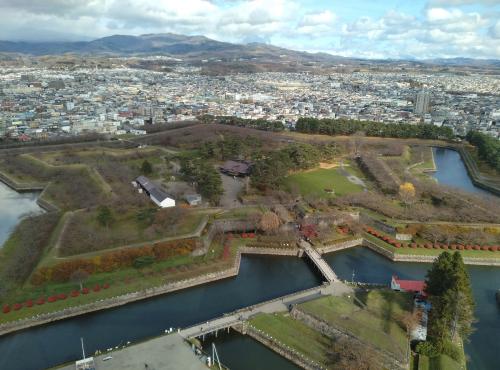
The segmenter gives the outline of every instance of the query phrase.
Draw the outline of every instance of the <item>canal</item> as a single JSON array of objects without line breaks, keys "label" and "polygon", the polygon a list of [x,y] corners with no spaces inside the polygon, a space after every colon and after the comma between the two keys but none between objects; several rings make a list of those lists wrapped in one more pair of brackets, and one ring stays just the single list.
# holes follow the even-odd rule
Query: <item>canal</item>
[{"label": "canal", "polygon": [[[110,310],[98,312],[41,326],[0,337],[0,369],[17,370],[41,369],[77,359],[80,355],[80,337],[84,337],[87,349],[90,353],[123,344],[128,341],[135,342],[160,334],[167,328],[183,327],[212,318],[239,308],[317,285],[322,281],[303,260],[292,257],[244,256],[241,262],[240,273],[237,277],[134,303]],[[470,357],[469,370],[497,369],[497,359],[500,347],[497,337],[500,332],[500,312],[495,302],[494,293],[500,286],[500,268],[469,267],[476,303],[477,329],[466,346],[466,353]],[[327,260],[342,279],[387,284],[393,272],[403,278],[423,278],[429,265],[412,263],[394,263],[364,248],[355,248],[326,256]],[[207,340],[206,346],[214,339],[222,361],[234,370],[261,369],[291,370],[297,367],[251,339],[233,333]],[[0,183],[0,240],[4,241],[23,215],[41,210],[36,204],[36,194],[18,194]],[[434,149],[435,159],[438,170],[434,176],[442,183],[478,193],[487,193],[471,184],[458,153],[445,149]]]},{"label": "canal", "polygon": [[481,188],[474,185],[469,176],[465,165],[461,158],[459,152],[450,149],[442,148],[432,148],[437,171],[432,176],[441,184],[456,188],[481,195],[487,195],[492,196],[493,194]]},{"label": "canal", "polygon": [[[111,309],[53,323],[0,337],[0,369],[17,370],[41,369],[80,358],[80,337],[84,338],[87,351],[92,354],[98,349],[104,349],[162,334],[164,330],[170,328],[184,327],[216,317],[236,309],[321,284],[320,277],[301,259],[293,257],[244,256],[241,261],[240,274],[235,277]],[[272,352],[264,351],[270,362],[285,363]],[[250,348],[261,349],[259,344]]]},{"label": "canal", "polygon": [[[476,306],[475,314],[478,321],[475,325],[476,330],[471,337],[470,343],[466,343],[465,350],[470,359],[467,370],[480,370],[497,369],[500,350],[500,344],[498,337],[500,330],[500,311],[495,299],[495,291],[500,288],[500,268],[477,266],[467,266],[470,274]],[[350,280],[354,277],[354,281],[385,284],[389,284],[392,274],[395,274],[404,279],[423,279],[430,265],[419,263],[395,263],[368,249],[360,247],[330,254],[325,257],[327,261],[341,279]]]},{"label": "canal", "polygon": [[11,232],[22,218],[29,214],[42,212],[42,209],[38,205],[36,201],[39,194],[38,192],[20,193],[16,192],[0,181],[0,249],[8,238]]}]

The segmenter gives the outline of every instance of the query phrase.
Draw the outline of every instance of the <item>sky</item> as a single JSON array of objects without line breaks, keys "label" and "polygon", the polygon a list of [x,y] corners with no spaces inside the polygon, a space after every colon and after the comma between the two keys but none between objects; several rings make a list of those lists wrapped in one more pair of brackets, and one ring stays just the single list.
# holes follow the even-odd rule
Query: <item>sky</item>
[{"label": "sky", "polygon": [[463,57],[500,59],[500,0],[321,0],[311,1],[289,0],[30,0],[0,0],[0,40],[24,41],[64,41],[87,40],[118,34],[134,35],[169,32],[188,35],[203,35],[217,40],[236,43],[261,42],[296,50],[327,53],[351,57],[393,59],[414,58],[418,59]]}]

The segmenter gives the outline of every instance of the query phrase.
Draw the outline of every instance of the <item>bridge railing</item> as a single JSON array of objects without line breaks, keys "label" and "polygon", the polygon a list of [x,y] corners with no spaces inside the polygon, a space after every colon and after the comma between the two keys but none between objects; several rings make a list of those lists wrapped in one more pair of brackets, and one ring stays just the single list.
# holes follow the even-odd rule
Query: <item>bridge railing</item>
[{"label": "bridge railing", "polygon": [[[181,329],[180,333],[197,328],[197,327],[204,326],[210,327],[210,323],[233,315],[237,315],[242,312],[255,310],[260,307],[271,303],[280,302],[280,301],[284,302],[298,296],[308,293],[320,290],[323,286],[322,285],[302,290],[282,296],[265,301],[249,306],[244,307],[225,314],[221,316],[212,319],[207,321],[198,323],[194,325]],[[209,331],[200,331],[199,335],[216,330],[225,328],[239,322],[239,319],[236,319],[231,322],[231,324],[227,323],[221,324],[219,328],[215,328]],[[329,283],[323,283],[327,285]]]}]

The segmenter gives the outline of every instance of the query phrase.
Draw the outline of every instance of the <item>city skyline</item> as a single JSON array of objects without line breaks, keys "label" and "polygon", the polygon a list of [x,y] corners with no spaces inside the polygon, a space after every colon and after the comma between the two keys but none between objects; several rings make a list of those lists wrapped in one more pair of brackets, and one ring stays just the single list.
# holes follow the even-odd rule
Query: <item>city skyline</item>
[{"label": "city skyline", "polygon": [[64,1],[56,0],[41,2],[26,0],[21,1],[1,0],[0,5],[1,18],[0,39],[18,41],[63,41],[88,40],[115,34],[174,33],[190,35],[203,35],[216,40],[237,43],[261,42],[296,50],[327,53],[350,57],[393,59],[420,59],[465,57],[469,58],[500,59],[500,5],[496,0],[447,0],[372,2],[361,0],[347,5],[337,1],[316,1],[312,2],[285,0],[272,1],[272,5],[260,0],[249,1],[187,0],[181,3],[168,0],[156,1],[136,1],[120,2],[113,0]]}]

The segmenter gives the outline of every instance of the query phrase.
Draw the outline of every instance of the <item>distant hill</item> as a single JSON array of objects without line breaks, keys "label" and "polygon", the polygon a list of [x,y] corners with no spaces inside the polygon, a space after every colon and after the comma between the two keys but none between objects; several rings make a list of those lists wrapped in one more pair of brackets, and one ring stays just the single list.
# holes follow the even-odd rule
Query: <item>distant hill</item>
[{"label": "distant hill", "polygon": [[[118,55],[122,56],[143,55],[164,55],[192,60],[217,59],[224,61],[239,59],[243,61],[273,62],[280,61],[293,61],[302,63],[315,62],[354,64],[363,64],[363,59],[341,57],[325,53],[311,53],[295,51],[266,44],[259,43],[237,44],[217,41],[203,36],[188,36],[169,33],[162,34],[147,34],[138,36],[122,35],[115,35],[90,41],[66,42],[22,42],[0,41],[0,53],[14,53],[25,54],[34,56],[70,54],[91,55]],[[500,61],[462,58],[454,58],[452,59],[437,59],[418,61],[405,61],[409,63],[451,66],[500,67]],[[403,62],[396,60],[367,61],[368,63],[397,64]]]}]

